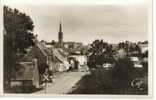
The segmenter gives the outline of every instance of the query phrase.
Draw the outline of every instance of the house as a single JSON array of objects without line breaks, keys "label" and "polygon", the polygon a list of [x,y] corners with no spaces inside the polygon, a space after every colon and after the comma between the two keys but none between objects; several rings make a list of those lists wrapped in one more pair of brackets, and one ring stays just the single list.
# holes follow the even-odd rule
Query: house
[{"label": "house", "polygon": [[[78,62],[77,70],[78,69],[80,71],[88,71],[89,69],[87,65],[87,59],[86,55],[71,55],[67,57],[69,58],[67,59],[69,59],[75,62],[75,63]],[[75,67],[76,69],[76,66]]]},{"label": "house", "polygon": [[[37,65],[36,63],[37,69],[36,69],[39,73],[39,80],[41,83],[42,79],[43,78],[41,78],[45,72],[46,69],[50,70],[48,71],[53,73],[57,72],[61,72],[66,71],[69,69],[69,64],[67,60],[67,56],[64,54],[63,53],[63,49],[62,52],[59,48],[59,50],[54,48],[47,48],[44,41],[41,41],[35,40],[35,45],[27,50],[28,52],[23,58],[19,60],[19,63],[21,67],[20,66],[21,71],[23,67],[24,69],[26,65],[27,66],[28,66],[26,69],[29,69],[29,67],[29,65],[31,69],[33,65],[32,63],[33,59],[36,59],[37,61]],[[28,80],[32,77],[34,76],[30,74],[32,74],[31,71],[28,71],[26,72],[25,71],[21,73],[26,73],[28,74],[23,76],[25,77],[29,74],[30,78],[28,78]],[[16,79],[20,78],[18,77],[20,76],[16,77]],[[15,73],[17,72],[15,71],[14,71]],[[22,79],[24,80],[26,79]]]},{"label": "house", "polygon": [[64,47],[67,48],[73,48],[71,49],[82,47],[84,45],[80,42],[64,42]]},{"label": "house", "polygon": [[50,63],[50,66],[49,66],[51,70],[53,70],[54,72],[58,72],[56,71],[60,72],[67,71],[69,68],[69,64],[67,60],[67,56],[64,54],[63,50],[57,49],[53,49],[52,51],[53,57],[52,55],[52,60],[48,63]]},{"label": "house", "polygon": [[142,54],[146,53],[148,50],[148,43],[144,42],[146,43],[142,42],[144,43],[139,43],[138,45],[140,49]]},{"label": "house", "polygon": [[134,67],[137,68],[143,68],[143,64],[142,66],[141,62],[138,57],[130,57],[130,60],[134,63]]},{"label": "house", "polygon": [[[59,49],[55,48],[51,48],[51,49],[46,47],[46,46],[45,42],[41,41],[42,42],[38,42],[36,46],[38,47],[34,48],[34,53],[38,59],[39,59],[43,60],[41,65],[45,64],[46,66],[47,64],[48,69],[54,72],[67,71],[69,67],[68,61],[67,60],[67,56],[64,54],[62,49],[60,47]],[[40,51],[40,54],[36,52],[36,51]],[[40,55],[41,53],[42,55],[42,56]],[[38,54],[35,54],[36,53]],[[40,57],[37,57],[38,56]]]},{"label": "house", "polygon": [[112,45],[112,49],[115,50],[116,50],[120,47],[119,46],[118,44],[110,44]]}]

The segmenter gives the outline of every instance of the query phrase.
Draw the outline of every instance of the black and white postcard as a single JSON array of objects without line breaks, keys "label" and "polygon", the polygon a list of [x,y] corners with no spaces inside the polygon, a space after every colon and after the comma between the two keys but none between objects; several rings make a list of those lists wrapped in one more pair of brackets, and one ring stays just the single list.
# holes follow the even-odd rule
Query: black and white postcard
[{"label": "black and white postcard", "polygon": [[152,94],[152,22],[152,0],[103,0],[103,2],[99,2],[95,0],[88,2],[81,0],[74,0],[67,2],[59,2],[51,0],[3,0],[1,7],[3,12],[2,22],[3,36],[2,40],[3,54],[3,63],[1,87],[3,88],[2,93],[7,96],[11,95],[20,96],[18,95],[27,96],[57,96],[61,95],[66,96],[72,96],[76,95],[80,96],[84,95],[89,96],[104,96],[111,97],[115,96],[119,97],[126,96],[150,97]]}]

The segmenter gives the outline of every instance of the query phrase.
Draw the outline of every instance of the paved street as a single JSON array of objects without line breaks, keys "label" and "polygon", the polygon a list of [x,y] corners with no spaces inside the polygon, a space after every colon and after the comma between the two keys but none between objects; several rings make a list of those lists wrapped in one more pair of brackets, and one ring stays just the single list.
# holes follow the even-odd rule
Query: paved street
[{"label": "paved street", "polygon": [[58,75],[56,75],[56,77],[52,80],[55,82],[51,83],[48,83],[47,86],[46,90],[44,89],[40,91],[35,92],[35,94],[39,94],[43,93],[44,95],[44,93],[49,94],[65,94],[72,90],[72,87],[85,75],[89,73],[90,72],[66,72],[62,73]]}]

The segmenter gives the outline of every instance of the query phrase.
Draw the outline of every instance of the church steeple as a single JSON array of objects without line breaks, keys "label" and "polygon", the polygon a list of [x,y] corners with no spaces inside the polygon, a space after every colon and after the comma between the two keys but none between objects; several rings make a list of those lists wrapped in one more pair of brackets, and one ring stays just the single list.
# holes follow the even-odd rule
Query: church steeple
[{"label": "church steeple", "polygon": [[58,47],[61,48],[63,47],[63,36],[62,27],[62,23],[60,22],[59,30],[58,35]]},{"label": "church steeple", "polygon": [[61,24],[63,23],[60,22],[59,32],[62,32],[62,25]]}]

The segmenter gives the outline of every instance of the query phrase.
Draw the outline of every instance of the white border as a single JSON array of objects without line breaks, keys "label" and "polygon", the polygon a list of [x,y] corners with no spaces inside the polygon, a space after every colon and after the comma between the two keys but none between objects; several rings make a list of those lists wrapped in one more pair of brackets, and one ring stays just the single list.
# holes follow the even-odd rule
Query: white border
[{"label": "white border", "polygon": [[3,5],[2,4],[0,0],[0,3],[0,31],[2,34],[0,34],[0,65],[1,63],[0,72],[0,96],[1,96],[3,92],[3,24],[2,25],[1,23],[3,23]]},{"label": "white border", "polygon": [[[31,94],[3,94],[3,83],[2,84],[3,80],[3,56],[1,56],[0,60],[2,61],[1,64],[2,66],[0,70],[1,71],[0,76],[0,86],[2,89],[0,89],[0,94],[4,96],[15,97],[15,96],[18,97],[44,97],[42,96],[47,97],[62,97],[60,98],[65,97],[72,97],[76,98],[74,97],[86,98],[90,97],[91,98],[117,98],[115,97],[122,98],[130,98],[128,97],[135,99],[133,98],[138,98],[142,99],[144,98],[148,99],[146,98],[151,98],[152,96],[152,92],[153,94],[152,90],[153,86],[152,82],[153,78],[152,76],[153,70],[153,52],[152,48],[153,48],[152,42],[153,38],[152,29],[152,0],[147,0],[149,3],[149,8],[148,6],[149,11],[147,12],[149,12],[148,21],[148,37],[150,41],[149,42],[149,67],[150,65],[149,70],[149,93],[148,97],[147,95],[61,95],[45,94],[47,95],[43,94],[35,94],[37,95]],[[53,2],[53,4],[75,4],[82,5],[87,4],[85,5],[89,4],[94,5],[98,4],[96,5],[101,5],[105,3],[105,2],[109,2],[109,0],[85,0],[87,1],[79,0],[57,0],[59,1],[54,0],[50,2]],[[0,38],[0,46],[1,44],[0,51],[1,51],[0,55],[3,55],[3,33]],[[27,4],[34,2],[33,0],[28,0],[28,2],[27,2],[23,0],[15,0],[13,1],[17,1],[23,3],[29,3]],[[47,1],[50,1],[48,0],[37,0],[38,3],[41,4]],[[2,19],[2,23],[3,21],[3,16],[0,16],[1,17],[0,23]],[[2,25],[0,26],[0,27],[3,32],[2,28],[4,26]],[[0,3],[0,7],[2,7],[3,8],[2,4]],[[2,2],[3,4],[4,0],[2,0]],[[13,0],[10,0],[11,3]]]}]

